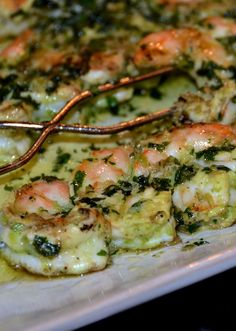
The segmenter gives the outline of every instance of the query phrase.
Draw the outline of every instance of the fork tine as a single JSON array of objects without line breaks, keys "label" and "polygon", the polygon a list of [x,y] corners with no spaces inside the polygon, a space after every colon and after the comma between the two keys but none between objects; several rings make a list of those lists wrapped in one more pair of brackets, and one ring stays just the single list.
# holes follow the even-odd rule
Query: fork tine
[{"label": "fork tine", "polygon": [[73,106],[81,101],[91,97],[92,93],[89,91],[84,91],[79,95],[70,100],[53,118],[51,121],[45,123],[44,127],[40,135],[34,143],[29,149],[29,150],[20,157],[13,162],[8,164],[1,167],[0,168],[0,175],[3,174],[10,172],[17,169],[21,167],[30,161],[32,158],[38,151],[49,135],[54,131],[55,127],[66,115],[72,108]]},{"label": "fork tine", "polygon": [[[91,126],[76,124],[72,125],[62,124],[58,124],[53,128],[53,132],[67,132],[85,134],[98,135],[102,135],[118,133],[126,130],[130,130],[137,127],[142,125],[147,124],[172,113],[172,109],[170,108],[155,112],[142,116],[136,118],[128,121],[121,122],[117,124],[105,126]],[[0,122],[0,129],[8,129],[19,128],[27,130],[32,129],[38,131],[44,130],[48,123],[19,122]]]},{"label": "fork tine", "polygon": [[97,91],[93,91],[86,90],[73,98],[55,115],[51,121],[40,123],[14,122],[0,122],[0,128],[16,128],[27,129],[42,130],[41,134],[27,152],[23,154],[20,158],[9,164],[0,167],[0,175],[10,172],[19,168],[28,163],[31,159],[38,151],[49,135],[57,131],[62,131],[77,132],[85,134],[98,134],[96,135],[117,133],[125,130],[129,130],[140,125],[152,122],[157,119],[170,113],[171,110],[167,109],[163,111],[140,117],[133,120],[120,123],[116,125],[105,127],[94,127],[79,125],[71,125],[59,124],[59,123],[75,105],[90,98],[106,92],[115,90],[125,86],[129,86],[142,81],[153,78],[163,73],[169,72],[174,69],[171,67],[167,67],[136,77],[127,77],[123,78],[116,84],[109,83],[98,87]]}]

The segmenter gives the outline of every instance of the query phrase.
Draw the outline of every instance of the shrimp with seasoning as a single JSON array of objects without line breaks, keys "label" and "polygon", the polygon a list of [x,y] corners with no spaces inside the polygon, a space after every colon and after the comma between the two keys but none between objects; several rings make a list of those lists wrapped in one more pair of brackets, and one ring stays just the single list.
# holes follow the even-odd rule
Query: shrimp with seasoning
[{"label": "shrimp with seasoning", "polygon": [[234,36],[236,35],[236,24],[232,19],[224,18],[220,16],[209,16],[211,17],[207,17],[204,21],[204,25],[205,23],[209,28],[209,30],[211,34],[214,38],[221,38],[225,37]]},{"label": "shrimp with seasoning", "polygon": [[140,41],[134,56],[134,62],[137,66],[142,68],[159,67],[169,65],[177,64],[183,56],[189,56],[199,70],[203,61],[211,61],[221,66],[226,68],[231,64],[231,60],[221,44],[208,35],[194,28],[182,28],[180,29],[173,29],[156,32],[149,34]]},{"label": "shrimp with seasoning", "polygon": [[25,185],[14,193],[12,202],[7,205],[3,211],[1,216],[3,220],[1,232],[1,239],[0,248],[1,254],[11,265],[21,267],[33,273],[45,275],[52,275],[70,274],[75,275],[91,271],[103,269],[107,264],[109,255],[108,249],[108,245],[110,238],[110,227],[99,211],[91,208],[86,208],[81,205],[72,206],[69,185],[64,181],[49,177],[45,177],[44,179]]}]

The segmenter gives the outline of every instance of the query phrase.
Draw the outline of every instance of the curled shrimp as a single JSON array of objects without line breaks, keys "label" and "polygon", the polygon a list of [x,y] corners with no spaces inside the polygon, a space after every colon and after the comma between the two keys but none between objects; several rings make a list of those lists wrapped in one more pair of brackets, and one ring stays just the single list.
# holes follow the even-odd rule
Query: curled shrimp
[{"label": "curled shrimp", "polygon": [[67,212],[71,207],[70,194],[69,185],[64,181],[48,177],[44,180],[37,181],[26,185],[16,191],[15,198],[12,208],[12,210],[16,213],[24,215],[33,214],[50,217],[55,214],[63,212]]},{"label": "curled shrimp", "polygon": [[210,16],[204,20],[204,24],[208,25],[210,27],[210,31],[213,37],[215,38],[219,38],[231,36],[235,36],[236,34],[236,24],[233,20],[226,18],[228,19],[218,16]]},{"label": "curled shrimp", "polygon": [[0,249],[1,255],[12,265],[24,268],[29,271],[38,274],[46,275],[77,274],[85,273],[90,271],[103,269],[107,264],[109,255],[110,225],[106,222],[101,214],[97,210],[78,205],[72,209],[72,205],[70,201],[69,186],[67,182],[56,179],[49,178],[42,180],[24,186],[16,191],[12,201],[5,207],[4,211],[5,223],[1,228],[0,241]]},{"label": "curled shrimp", "polygon": [[9,15],[17,11],[30,4],[31,1],[29,0],[0,0],[0,4],[1,12],[2,12]]},{"label": "curled shrimp", "polygon": [[108,53],[102,52],[97,52],[99,53],[94,53],[91,57],[89,63],[89,71],[83,76],[82,77],[83,80],[90,84],[101,84],[112,79],[118,75],[122,70],[124,67],[124,57],[123,52]]},{"label": "curled shrimp", "polygon": [[186,114],[188,119],[189,120],[195,123],[204,122],[210,123],[213,122],[218,122],[229,125],[235,125],[236,117],[236,106],[234,102],[234,98],[236,95],[236,84],[231,80],[227,80],[223,86],[216,90],[209,90],[207,89],[203,92],[199,92],[195,94],[187,93],[180,98],[174,105],[176,112],[179,112],[181,114]]},{"label": "curled shrimp", "polygon": [[33,31],[28,29],[23,32],[16,38],[7,46],[0,52],[0,59],[5,60],[9,62],[14,62],[19,60],[23,58],[27,51],[28,47],[33,40],[34,36],[34,35]]},{"label": "curled shrimp", "polygon": [[[217,123],[203,124],[195,124],[181,128],[177,128],[170,132],[155,136],[143,143],[142,151],[135,156],[134,166],[133,170],[135,175],[139,176],[142,175],[148,176],[150,172],[158,168],[158,164],[162,161],[164,161],[171,157],[176,159],[183,164],[188,162],[192,162],[204,165],[207,163],[205,159],[198,158],[199,152],[210,149],[216,146],[220,146],[228,141],[231,145],[236,145],[236,136],[234,130],[229,126]],[[233,170],[236,169],[236,164],[233,155],[227,151],[222,154],[215,157],[214,164],[227,166]]]},{"label": "curled shrimp", "polygon": [[97,189],[100,187],[104,187],[104,185],[109,185],[110,183],[117,182],[119,178],[123,176],[128,173],[130,165],[130,155],[132,152],[132,147],[118,147],[96,151],[93,151],[91,155],[91,160],[84,160],[75,171],[80,171],[84,173],[85,177],[83,185],[85,187],[89,185]]},{"label": "curled shrimp", "polygon": [[134,62],[137,66],[142,67],[164,66],[176,63],[180,60],[183,55],[187,55],[196,63],[204,61],[212,61],[222,66],[226,67],[230,64],[223,46],[211,37],[206,35],[197,29],[187,28],[180,29],[171,29],[149,34],[140,41],[134,57]]},{"label": "curled shrimp", "polygon": [[190,179],[183,183],[175,187],[172,197],[173,204],[175,208],[177,217],[181,217],[180,229],[191,233],[195,231],[200,227],[209,229],[222,228],[231,226],[235,221],[235,173],[231,171],[227,171],[218,169],[212,169],[208,172],[200,171]]}]

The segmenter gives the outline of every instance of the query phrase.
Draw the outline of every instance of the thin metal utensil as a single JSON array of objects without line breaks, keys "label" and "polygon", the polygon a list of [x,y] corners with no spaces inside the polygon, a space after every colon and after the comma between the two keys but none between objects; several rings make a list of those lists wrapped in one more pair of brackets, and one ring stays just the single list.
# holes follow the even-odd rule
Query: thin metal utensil
[{"label": "thin metal utensil", "polygon": [[0,121],[0,129],[13,129],[11,128],[24,129],[41,130],[42,132],[34,143],[27,152],[13,162],[0,167],[0,175],[10,172],[19,168],[28,163],[37,152],[50,134],[61,131],[72,132],[83,134],[103,135],[116,133],[127,130],[130,130],[134,128],[154,121],[171,113],[171,109],[167,109],[143,116],[137,118],[129,121],[122,122],[118,124],[109,126],[89,126],[77,124],[72,125],[62,124],[60,122],[76,104],[80,103],[98,95],[140,82],[153,78],[164,73],[172,71],[173,67],[167,67],[136,77],[126,77],[121,79],[118,83],[114,84],[109,83],[99,86],[95,92],[87,90],[82,92],[73,98],[55,115],[51,121],[40,123],[20,122]]}]

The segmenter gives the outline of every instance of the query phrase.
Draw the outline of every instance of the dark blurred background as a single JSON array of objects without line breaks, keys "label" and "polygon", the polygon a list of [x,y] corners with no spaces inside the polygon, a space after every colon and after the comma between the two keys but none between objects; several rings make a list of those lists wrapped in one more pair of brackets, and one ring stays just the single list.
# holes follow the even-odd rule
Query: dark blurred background
[{"label": "dark blurred background", "polygon": [[88,326],[80,329],[80,331],[107,330],[118,330],[123,331],[127,329],[136,330],[144,329],[148,328],[149,330],[198,331],[236,331],[236,267],[230,270],[185,288],[133,308],[103,320]]}]

